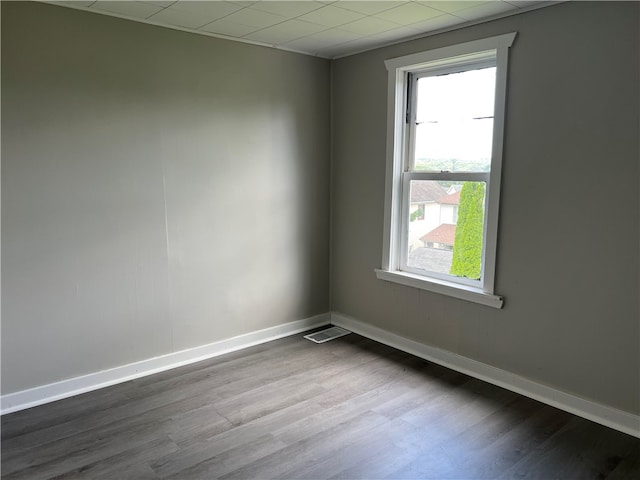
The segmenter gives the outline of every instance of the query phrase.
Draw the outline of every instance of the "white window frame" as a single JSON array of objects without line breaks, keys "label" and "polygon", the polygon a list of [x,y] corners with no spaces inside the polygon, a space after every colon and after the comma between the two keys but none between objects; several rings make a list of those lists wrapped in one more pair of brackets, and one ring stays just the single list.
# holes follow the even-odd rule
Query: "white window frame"
[{"label": "white window frame", "polygon": [[[503,297],[494,293],[499,204],[505,114],[508,52],[516,36],[516,32],[506,34],[386,60],[385,64],[388,72],[387,163],[385,193],[385,210],[382,267],[376,271],[377,278],[498,308],[503,306]],[[403,217],[408,211],[409,194],[408,189],[411,180],[452,180],[452,176],[447,173],[419,172],[408,172],[406,167],[410,130],[407,126],[406,113],[410,72],[427,71],[442,73],[489,66],[496,66],[495,100],[491,168],[489,173],[466,173],[464,180],[486,181],[485,218],[483,245],[483,271],[479,281],[440,275],[407,268],[402,246],[406,239]],[[454,179],[461,180],[459,172]]]}]

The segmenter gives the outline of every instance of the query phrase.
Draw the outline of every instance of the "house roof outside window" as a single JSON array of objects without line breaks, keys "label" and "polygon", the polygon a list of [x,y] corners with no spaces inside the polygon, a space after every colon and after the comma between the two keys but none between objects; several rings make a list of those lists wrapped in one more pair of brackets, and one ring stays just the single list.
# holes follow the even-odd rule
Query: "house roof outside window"
[{"label": "house roof outside window", "polygon": [[421,237],[419,238],[423,242],[429,242],[436,243],[453,246],[455,238],[456,225],[452,224],[442,224],[437,227]]},{"label": "house roof outside window", "polygon": [[437,200],[437,202],[441,204],[454,205],[458,205],[460,201],[460,191],[457,191],[457,192],[446,195]]},{"label": "house roof outside window", "polygon": [[430,181],[419,181],[415,182],[412,182],[411,189],[411,203],[429,203],[436,202],[441,198],[447,196],[447,191],[441,186],[438,183]]}]

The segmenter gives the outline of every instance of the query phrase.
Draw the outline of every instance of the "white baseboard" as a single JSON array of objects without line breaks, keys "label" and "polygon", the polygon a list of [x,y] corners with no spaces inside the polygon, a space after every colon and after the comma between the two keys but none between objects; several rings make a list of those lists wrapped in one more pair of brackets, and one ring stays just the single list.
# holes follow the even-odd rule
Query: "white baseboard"
[{"label": "white baseboard", "polygon": [[640,437],[640,416],[591,401],[533,381],[526,378],[454,353],[413,341],[339,313],[331,312],[331,323],[371,339],[424,359],[523,395],[576,415],[636,437]]},{"label": "white baseboard", "polygon": [[85,375],[17,392],[0,396],[1,415],[7,414],[113,385],[137,378],[193,363],[305,331],[317,327],[329,324],[330,314],[326,313],[309,318],[272,327],[201,346]]}]

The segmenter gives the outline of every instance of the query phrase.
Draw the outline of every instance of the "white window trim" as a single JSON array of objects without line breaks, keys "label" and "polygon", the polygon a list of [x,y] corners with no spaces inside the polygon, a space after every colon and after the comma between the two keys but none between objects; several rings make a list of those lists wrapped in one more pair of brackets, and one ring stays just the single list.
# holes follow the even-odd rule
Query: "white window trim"
[{"label": "white window trim", "polygon": [[[383,252],[381,269],[375,269],[377,278],[498,308],[503,307],[503,297],[494,294],[499,202],[503,144],[508,58],[508,49],[512,45],[517,32],[505,34],[391,59],[384,61],[388,72],[387,159],[386,174]],[[407,99],[406,77],[408,72],[427,67],[443,69],[450,65],[460,66],[466,63],[475,64],[483,59],[495,58],[496,67],[496,88],[494,118],[494,132],[491,167],[487,200],[487,210],[483,277],[482,286],[466,285],[400,270],[401,220],[403,204],[401,197],[403,178],[403,150],[405,146],[404,116]]]}]

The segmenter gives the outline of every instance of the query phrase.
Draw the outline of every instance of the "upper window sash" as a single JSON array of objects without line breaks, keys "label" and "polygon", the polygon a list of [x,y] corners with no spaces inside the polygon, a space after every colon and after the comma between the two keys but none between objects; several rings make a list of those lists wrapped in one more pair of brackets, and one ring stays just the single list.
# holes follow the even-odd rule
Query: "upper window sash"
[{"label": "upper window sash", "polygon": [[406,83],[407,96],[405,119],[405,127],[404,137],[407,139],[403,157],[403,171],[441,171],[437,170],[416,169],[415,163],[418,133],[418,125],[425,122],[420,122],[418,105],[420,100],[419,81],[423,79],[483,69],[496,68],[495,50],[491,52],[482,52],[481,58],[466,62],[462,65],[457,64],[452,66],[440,67],[427,67],[420,70],[407,72]]}]

